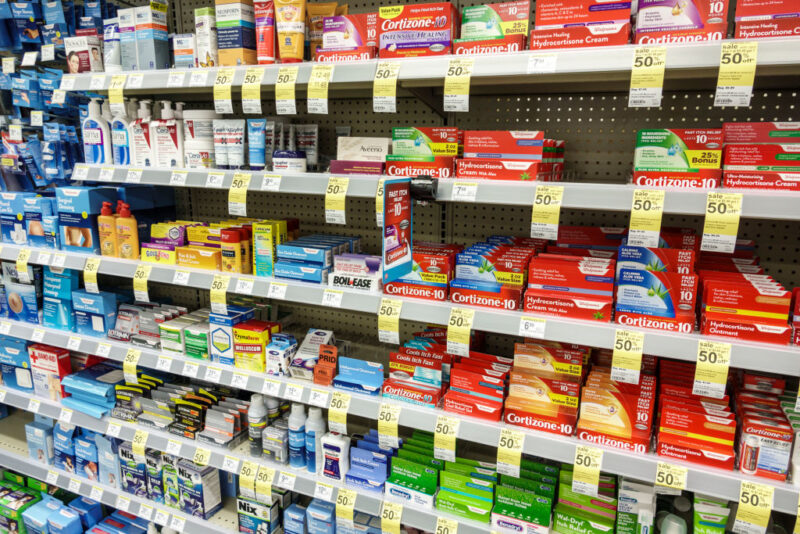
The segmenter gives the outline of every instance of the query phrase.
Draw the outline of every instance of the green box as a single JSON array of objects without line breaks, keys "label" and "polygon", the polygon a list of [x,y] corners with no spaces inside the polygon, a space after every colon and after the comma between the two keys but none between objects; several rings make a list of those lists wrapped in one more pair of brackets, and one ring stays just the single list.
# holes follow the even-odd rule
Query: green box
[{"label": "green box", "polygon": [[730,512],[728,505],[728,501],[698,494],[694,494],[693,519],[694,534],[724,534],[726,525]]},{"label": "green box", "polygon": [[[492,526],[503,527],[504,522],[514,530],[522,532],[529,532],[538,526],[548,530],[551,521],[552,499],[509,487],[497,486],[496,491],[495,504],[492,514]],[[520,522],[529,524],[531,525],[520,524]]]},{"label": "green box", "polygon": [[554,510],[553,521],[553,530],[561,534],[614,534],[614,520],[610,519],[559,503]]},{"label": "green box", "polygon": [[499,486],[505,487],[519,491],[523,491],[528,493],[532,493],[538,496],[543,496],[552,500],[555,499],[555,492],[556,486],[554,485],[523,478],[512,477],[508,475],[500,475]]},{"label": "green box", "polygon": [[597,497],[580,494],[572,491],[572,473],[567,473],[566,479],[563,471],[558,490],[558,503],[570,503],[573,507],[577,507],[594,515],[602,516],[609,519],[613,525],[616,515],[618,503],[617,499],[601,493]]},{"label": "green box", "polygon": [[490,481],[496,484],[497,480],[497,474],[495,470],[472,466],[467,464],[455,462],[445,462],[445,471],[452,472],[466,476]]},{"label": "green box", "polygon": [[440,474],[440,489],[437,495],[436,504],[437,509],[444,510],[465,518],[487,523],[490,522],[494,495],[494,484],[489,481],[464,476],[450,472],[444,471]]},{"label": "green box", "polygon": [[431,455],[418,453],[404,447],[398,450],[397,457],[409,460],[418,464],[436,469],[438,471],[442,470],[444,466],[444,461],[436,459]]}]

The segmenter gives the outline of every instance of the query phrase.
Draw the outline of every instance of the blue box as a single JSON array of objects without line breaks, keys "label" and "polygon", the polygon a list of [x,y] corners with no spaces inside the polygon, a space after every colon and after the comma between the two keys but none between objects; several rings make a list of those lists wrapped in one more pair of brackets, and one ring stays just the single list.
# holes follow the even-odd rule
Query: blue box
[{"label": "blue box", "polygon": [[62,385],[67,393],[80,400],[102,404],[108,402],[114,403],[116,397],[115,390],[115,385],[124,383],[124,375],[121,368],[104,363],[100,363],[62,378]]},{"label": "blue box", "polygon": [[342,389],[359,393],[379,396],[384,378],[383,365],[379,363],[362,360],[346,357],[339,357],[338,362],[339,372],[335,377],[333,383],[335,388]]},{"label": "blue box", "polygon": [[56,191],[60,241],[63,249],[81,252],[93,252],[99,255],[99,237],[97,231],[97,216],[101,210],[103,202],[116,203],[116,194],[114,188],[72,187],[58,187]]},{"label": "blue box", "polygon": [[8,315],[10,319],[26,322],[33,324],[41,324],[36,288],[34,285],[5,282],[4,300]]},{"label": "blue box", "polygon": [[55,215],[55,197],[25,197],[23,200],[23,210],[28,246],[48,247],[43,221],[44,217]]},{"label": "blue box", "polygon": [[350,468],[345,476],[346,484],[356,488],[374,492],[383,493],[388,470],[387,459],[387,455],[380,453],[358,448],[350,448]]},{"label": "blue box", "polygon": [[163,473],[163,463],[161,457],[161,451],[154,449],[147,449],[145,456],[145,464],[147,475],[147,487],[149,500],[160,504],[164,504]]},{"label": "blue box", "polygon": [[26,435],[26,439],[28,446],[29,456],[38,462],[49,465],[53,464],[54,458],[53,428],[45,424],[34,421],[25,425]]},{"label": "blue box", "polygon": [[32,370],[5,364],[0,364],[0,373],[2,376],[2,382],[5,387],[26,393],[34,393],[33,385]]},{"label": "blue box", "polygon": [[119,486],[120,470],[118,454],[117,441],[115,438],[106,437],[99,434],[95,436],[95,442],[98,451],[99,473],[99,481],[115,488]]},{"label": "blue box", "polygon": [[77,497],[68,504],[68,506],[79,514],[83,528],[85,529],[89,529],[99,522],[103,516],[103,512],[101,503],[84,497]]},{"label": "blue box", "polygon": [[77,434],[77,429],[74,425],[61,423],[60,422],[55,425],[53,430],[54,444],[54,465],[58,468],[62,469],[72,474],[76,474],[75,443],[75,438]]},{"label": "blue box", "polygon": [[233,327],[238,324],[251,319],[254,317],[254,309],[246,307],[233,305],[227,305],[227,314],[210,313],[208,317],[210,325],[209,335],[210,343],[210,356],[212,361],[233,366],[235,363],[233,349]]},{"label": "blue box", "polygon": [[237,500],[237,510],[239,529],[239,533],[254,534],[271,534],[280,528],[280,510],[277,498],[273,498],[271,506],[254,500],[239,497]]},{"label": "blue box", "polygon": [[311,262],[282,259],[275,262],[273,268],[273,277],[280,278],[298,280],[327,285],[328,280],[329,268]]},{"label": "blue box", "polygon": [[51,498],[45,499],[33,505],[22,513],[23,521],[28,534],[49,534],[50,531],[48,522],[49,518],[64,506],[60,501]]},{"label": "blue box", "polygon": [[42,319],[42,324],[47,327],[70,331],[74,331],[75,327],[75,313],[74,313],[71,300],[65,300],[57,298],[44,297],[42,307],[43,312]]},{"label": "blue box", "polygon": [[0,336],[0,363],[28,369],[31,367],[30,360],[28,353],[28,341],[7,336]]},{"label": "blue box", "polygon": [[49,297],[57,298],[72,301],[72,292],[79,289],[79,271],[71,269],[52,268],[46,266],[44,269],[44,274],[43,295]]},{"label": "blue box", "polygon": [[119,199],[130,206],[131,211],[149,210],[154,208],[154,187],[147,185],[126,185],[128,186],[113,187],[107,188],[112,190],[114,195]]},{"label": "blue box", "polygon": [[82,526],[80,517],[77,512],[66,507],[61,507],[58,511],[52,514],[48,519],[50,534],[82,534],[84,530]]},{"label": "blue box", "polygon": [[306,508],[299,504],[293,503],[284,510],[283,517],[283,526],[285,534],[307,534],[306,521]]},{"label": "blue box", "polygon": [[0,192],[0,232],[3,242],[23,245],[27,244],[27,236],[24,215],[24,206],[23,199],[36,196],[32,193],[12,192]]},{"label": "blue box", "polygon": [[98,453],[93,435],[84,434],[74,440],[75,445],[76,471],[78,475],[91,481],[96,481],[99,479],[98,466]]},{"label": "blue box", "polygon": [[148,494],[147,489],[146,469],[144,457],[138,456],[133,453],[131,444],[126,442],[120,445],[118,451],[120,462],[121,488],[124,492],[146,499]]},{"label": "blue box", "polygon": [[76,332],[80,334],[105,337],[108,330],[112,329],[115,325],[117,304],[115,294],[110,292],[90,293],[84,290],[77,290],[72,292],[73,308],[75,312]]},{"label": "blue box", "polygon": [[335,504],[315,498],[308,506],[306,510],[307,529],[309,534],[335,534],[336,530],[335,519]]},{"label": "blue box", "polygon": [[290,242],[278,244],[276,248],[276,257],[280,260],[294,260],[314,263],[326,267],[331,267],[334,253],[334,246],[316,241],[303,241],[299,243],[295,240]]},{"label": "blue box", "polygon": [[63,186],[56,189],[57,213],[67,213],[79,215],[96,215],[100,214],[103,202],[110,202],[115,206],[117,199],[115,189],[106,187],[70,186]]},{"label": "blue box", "polygon": [[222,498],[220,488],[218,470],[209,466],[200,467],[190,460],[180,460],[178,464],[179,502],[182,503],[182,511],[192,516],[207,519],[215,514],[222,506]]}]

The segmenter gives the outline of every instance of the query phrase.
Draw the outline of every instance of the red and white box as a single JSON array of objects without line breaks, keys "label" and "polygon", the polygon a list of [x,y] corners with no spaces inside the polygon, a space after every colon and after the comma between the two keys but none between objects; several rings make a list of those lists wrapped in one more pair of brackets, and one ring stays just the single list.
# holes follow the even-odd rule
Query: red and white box
[{"label": "red and white box", "polygon": [[529,37],[529,50],[535,50],[593,47],[600,46],[617,46],[629,44],[630,40],[631,27],[629,22],[619,22],[621,23],[542,29],[537,28],[531,31]]},{"label": "red and white box", "polygon": [[458,39],[453,42],[453,53],[456,55],[485,55],[505,53],[513,53],[525,50],[525,40],[526,36],[522,34],[512,34],[499,39],[478,40]]},{"label": "red and white box", "polygon": [[631,16],[631,3],[622,1],[610,3],[606,0],[537,0],[536,5],[534,23],[537,29],[559,28],[567,26],[590,25],[595,25],[603,23],[621,23],[629,21]]},{"label": "red and white box", "polygon": [[383,7],[379,8],[378,28],[379,40],[379,57],[386,58],[412,57],[449,54],[459,26],[459,16],[454,4],[449,3],[412,4]]},{"label": "red and white box", "polygon": [[525,291],[524,310],[539,314],[595,321],[610,322],[613,309],[613,297],[596,297],[589,295],[572,294],[555,291],[529,289]]},{"label": "red and white box", "polygon": [[[516,343],[514,352],[514,370],[531,373],[541,377],[548,377],[563,380],[579,380],[583,374],[583,355],[578,351],[556,348],[538,344]],[[519,376],[520,380],[525,377]]]},{"label": "red and white box", "polygon": [[373,47],[377,49],[378,43],[378,12],[340,15],[332,17],[324,17],[323,22],[322,50],[355,48],[360,47]]},{"label": "red and white box", "polygon": [[456,177],[461,178],[530,181],[539,179],[539,175],[542,164],[537,161],[531,161],[487,159],[456,159]]},{"label": "red and white box", "polygon": [[735,25],[735,39],[757,39],[775,37],[795,37],[800,35],[800,16],[796,17],[776,18],[765,20],[743,21],[737,21]]},{"label": "red and white box", "polygon": [[464,135],[464,158],[508,160],[528,160],[541,161],[544,149],[544,131],[499,131],[465,130]]},{"label": "red and white box", "polygon": [[676,44],[720,41],[726,37],[727,33],[727,23],[720,23],[718,24],[707,24],[704,28],[669,31],[636,31],[634,43],[646,45]]},{"label": "red and white box", "polygon": [[558,410],[538,412],[529,411],[530,403],[525,399],[510,396],[505,400],[504,421],[508,424],[541,431],[568,436],[572,436],[575,430],[578,414],[578,409],[559,405]]},{"label": "red and white box", "polygon": [[658,454],[727,469],[733,469],[734,457],[734,447],[737,425],[735,419],[710,416],[704,413],[666,408],[661,411],[658,433]]},{"label": "red and white box", "polygon": [[741,434],[739,440],[739,470],[744,474],[758,476],[774,480],[785,481],[789,470],[793,438],[794,434],[791,426],[782,414],[779,419],[772,419],[748,415],[743,417]]},{"label": "red and white box", "polygon": [[786,143],[784,144],[726,144],[723,159],[723,170],[750,171],[754,170],[771,171],[800,171],[800,143]]},{"label": "red and white box", "polygon": [[611,227],[577,226],[559,225],[558,233],[557,246],[561,247],[603,249],[616,251],[621,244],[623,239],[627,234],[627,228]]},{"label": "red and white box", "polygon": [[316,56],[316,61],[324,63],[346,63],[358,61],[363,61],[373,59],[377,56],[377,48],[373,46],[362,46],[348,49],[329,50],[318,48]]},{"label": "red and white box", "polygon": [[502,403],[504,398],[505,384],[502,379],[478,372],[474,372],[457,366],[451,370],[450,377],[450,389],[459,391],[465,394],[472,395],[479,395],[484,398],[492,398],[496,401]]},{"label": "red and white box", "polygon": [[789,191],[800,191],[800,172],[748,171],[723,171],[723,183],[726,188],[737,189],[763,189]]},{"label": "red and white box", "polygon": [[733,279],[724,280],[719,277],[713,279],[703,279],[702,301],[704,312],[750,317],[756,320],[764,319],[788,321],[791,303],[791,294],[778,284],[771,283],[766,279],[760,283],[757,278],[743,281],[737,281]]},{"label": "red and white box", "polygon": [[548,254],[541,254],[530,262],[528,270],[528,288],[533,289],[557,291],[562,291],[572,294],[589,294],[597,296],[612,296],[614,292],[615,260],[609,260],[589,258],[585,260],[583,258],[567,256],[563,258],[553,257]]},{"label": "red and white box", "polygon": [[60,400],[68,395],[64,390],[61,384],[61,379],[72,373],[69,350],[42,344],[34,344],[28,347],[28,352],[31,363],[31,368],[34,390],[37,396],[56,401]]},{"label": "red and white box", "polygon": [[595,443],[641,453],[648,452],[651,434],[651,427],[655,401],[655,393],[630,394],[612,391],[605,387],[590,386],[583,387],[578,425],[578,438]]},{"label": "red and white box", "polygon": [[443,398],[442,405],[444,411],[461,415],[465,415],[491,421],[500,421],[503,410],[503,403],[467,394],[452,389],[447,391]]},{"label": "red and white box", "polygon": [[394,399],[419,405],[434,407],[438,406],[441,395],[441,388],[426,386],[422,384],[388,378],[384,382],[382,388],[382,395]]},{"label": "red and white box", "polygon": [[680,4],[676,4],[671,0],[639,0],[636,18],[636,27],[637,33],[648,32],[670,32],[676,36],[685,31],[689,32],[707,29],[714,26],[718,27],[723,36],[726,34],[729,3],[728,0],[683,0]]},{"label": "red and white box", "polygon": [[719,187],[722,175],[722,171],[718,169],[697,169],[689,171],[634,171],[633,176],[633,184],[638,185],[665,188],[690,189],[711,189]]},{"label": "red and white box", "polygon": [[738,0],[735,13],[736,21],[757,20],[775,19],[800,16],[800,9],[797,4],[796,0]]},{"label": "red and white box", "polygon": [[386,161],[386,174],[389,176],[412,177],[423,176],[430,176],[433,178],[452,178],[454,174],[453,171],[454,158],[447,156],[435,156],[433,161]]},{"label": "red and white box", "polygon": [[744,340],[785,345],[792,340],[792,329],[787,322],[774,320],[762,319],[756,320],[751,317],[706,312],[701,317],[701,334],[728,337]]},{"label": "red and white box", "polygon": [[800,122],[727,122],[723,124],[723,138],[725,144],[732,143],[800,143]]},{"label": "red and white box", "polygon": [[462,304],[508,310],[519,310],[523,290],[521,286],[508,284],[488,283],[471,280],[454,279],[450,284],[450,301],[456,304]]}]

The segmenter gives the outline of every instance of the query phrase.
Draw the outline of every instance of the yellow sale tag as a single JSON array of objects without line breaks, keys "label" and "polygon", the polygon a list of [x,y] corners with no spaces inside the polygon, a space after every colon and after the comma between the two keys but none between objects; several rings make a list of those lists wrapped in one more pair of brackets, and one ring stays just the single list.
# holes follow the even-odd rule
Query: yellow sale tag
[{"label": "yellow sale tag", "polygon": [[474,58],[455,57],[450,59],[445,79],[444,88],[444,112],[469,112],[469,97],[471,76],[474,64]]},{"label": "yellow sale tag", "polygon": [[228,200],[228,210],[229,214],[245,217],[247,216],[247,194],[252,174],[247,172],[236,172],[233,177],[229,191]]},{"label": "yellow sale tag", "polygon": [[226,295],[230,281],[229,275],[215,274],[210,287],[210,299],[212,310],[216,313],[227,313]]},{"label": "yellow sale tag", "polygon": [[249,114],[259,114],[262,112],[261,103],[261,96],[262,82],[265,71],[264,67],[250,67],[246,70],[242,86],[242,108],[244,113]]},{"label": "yellow sale tag", "polygon": [[399,333],[399,321],[403,303],[401,299],[382,298],[380,304],[378,312],[378,327],[379,341],[385,343],[400,344]]},{"label": "yellow sale tag", "polygon": [[463,356],[467,356],[469,351],[470,339],[470,334],[474,317],[475,310],[464,308],[454,307],[451,308],[447,331],[447,352]]},{"label": "yellow sale tag", "polygon": [[674,465],[664,462],[658,462],[655,483],[658,485],[680,490],[686,489],[687,478],[688,474],[688,468],[681,466]]},{"label": "yellow sale tag", "polygon": [[379,445],[393,447],[398,447],[398,428],[399,418],[401,410],[401,406],[384,402],[380,404],[378,416],[378,425]]},{"label": "yellow sale tag", "polygon": [[660,106],[662,98],[663,84],[667,50],[665,46],[638,46],[634,51],[629,98],[629,107],[656,107]]},{"label": "yellow sale tag", "polygon": [[349,185],[349,178],[345,177],[337,177],[331,176],[328,181],[325,197],[325,207],[326,223],[331,224],[346,224],[345,212],[346,200],[346,196]]},{"label": "yellow sale tag", "polygon": [[123,90],[126,82],[127,76],[126,74],[117,74],[112,76],[112,78],[108,88],[109,103],[112,108],[112,112],[115,107],[121,106],[124,111],[124,105]]},{"label": "yellow sale tag", "polygon": [[535,191],[531,217],[531,237],[536,238],[552,240],[557,239],[561,205],[562,205],[564,186],[538,185]]},{"label": "yellow sale tag", "polygon": [[276,471],[272,468],[264,466],[259,466],[256,477],[255,486],[256,499],[263,499],[262,502],[271,502],[271,490]]},{"label": "yellow sale tag", "polygon": [[19,251],[16,261],[16,266],[17,276],[20,281],[24,283],[30,283],[30,280],[28,276],[28,262],[31,255],[32,250],[24,248]]},{"label": "yellow sale tag", "polygon": [[774,492],[774,486],[747,481],[742,481],[740,487],[739,502],[735,520],[734,529],[735,532],[753,532],[752,526],[758,527],[760,532],[764,532],[768,524],[773,504]]},{"label": "yellow sale tag", "polygon": [[133,279],[134,296],[137,301],[149,302],[148,283],[149,278],[153,265],[142,263],[137,266]]},{"label": "yellow sale tag", "polygon": [[514,430],[502,427],[498,444],[497,455],[497,469],[498,473],[505,474],[514,477],[519,477],[519,473],[522,451],[523,451],[525,434],[521,431]]},{"label": "yellow sale tag", "polygon": [[308,84],[307,93],[307,105],[308,113],[321,114],[328,114],[328,93],[329,85],[334,69],[334,65],[329,65],[317,64],[312,67]]},{"label": "yellow sale tag", "polygon": [[216,76],[213,89],[214,104],[216,113],[227,114],[233,113],[231,89],[235,73],[235,69],[231,68],[222,68],[217,70]]},{"label": "yellow sale tag", "polygon": [[379,61],[377,65],[373,86],[373,111],[377,113],[381,112],[392,113],[396,113],[396,104],[397,82],[401,64],[394,61]]},{"label": "yellow sale tag", "polygon": [[295,87],[299,66],[280,66],[278,73],[275,87],[276,109],[277,114],[296,114]]},{"label": "yellow sale tag", "polygon": [[730,193],[708,192],[707,199],[705,220],[701,245],[701,250],[705,251],[730,253],[734,251],[740,220],[743,195],[739,193]]},{"label": "yellow sale tag", "polygon": [[612,380],[635,384],[639,383],[642,360],[644,338],[644,334],[640,332],[616,329],[613,350],[611,376]]},{"label": "yellow sale tag", "polygon": [[193,459],[194,463],[200,466],[206,466],[210,461],[211,457],[211,453],[209,450],[198,447],[195,452]]},{"label": "yellow sale tag", "polygon": [[97,281],[97,276],[102,258],[96,257],[91,257],[86,260],[83,273],[84,279],[84,284],[86,291],[93,293],[99,293],[99,287]]},{"label": "yellow sale tag", "polygon": [[725,393],[730,363],[731,344],[722,342],[716,342],[703,340],[698,342],[697,360],[693,391],[694,395],[722,398]]},{"label": "yellow sale tag", "polygon": [[458,528],[458,523],[454,520],[446,518],[439,516],[437,519],[435,534],[457,534]]},{"label": "yellow sale tag", "polygon": [[255,481],[259,466],[251,461],[246,461],[242,463],[239,473],[239,486],[241,494],[246,498],[255,499]]},{"label": "yellow sale tag", "polygon": [[384,194],[384,184],[385,180],[384,178],[380,178],[377,185],[375,201],[376,213],[376,221],[378,227],[383,227]]},{"label": "yellow sale tag", "polygon": [[11,56],[2,58],[2,70],[3,74],[14,74],[15,70],[15,57]]},{"label": "yellow sale tag", "polygon": [[602,466],[603,450],[585,445],[577,445],[575,453],[572,488],[573,492],[589,495],[596,496],[598,491],[600,472]]},{"label": "yellow sale tag", "polygon": [[4,157],[0,160],[0,164],[4,167],[15,167],[16,161],[15,159],[6,157]]},{"label": "yellow sale tag", "polygon": [[129,348],[123,360],[123,369],[125,381],[132,384],[138,384],[137,366],[141,355],[141,350],[133,348]]},{"label": "yellow sale tag", "polygon": [[745,41],[733,40],[723,42],[721,47],[720,64],[714,106],[720,107],[725,106],[736,106],[745,107],[749,106],[753,87],[758,53],[758,41]]},{"label": "yellow sale tag", "polygon": [[638,189],[634,191],[632,203],[628,239],[629,246],[649,247],[654,248],[658,247],[664,204],[665,192],[661,190],[644,190]]},{"label": "yellow sale tag", "polygon": [[402,504],[384,500],[382,504],[381,513],[381,532],[387,534],[400,534],[400,527],[402,518],[403,508]]},{"label": "yellow sale tag", "polygon": [[460,419],[454,417],[439,415],[436,424],[434,431],[434,458],[441,459],[447,461],[455,461],[456,440],[460,424]]},{"label": "yellow sale tag", "polygon": [[351,398],[349,394],[343,392],[335,391],[332,395],[330,400],[328,417],[329,421],[329,428],[332,432],[336,432],[342,434],[347,434],[347,413],[349,409]]},{"label": "yellow sale tag", "polygon": [[348,524],[352,524],[353,520],[354,507],[357,495],[355,490],[344,488],[339,488],[337,493],[336,502],[336,514],[337,520],[341,520],[347,522]]},{"label": "yellow sale tag", "polygon": [[139,456],[145,456],[145,451],[146,445],[149,435],[147,431],[141,430],[137,430],[133,438],[132,443],[132,447],[133,453]]}]

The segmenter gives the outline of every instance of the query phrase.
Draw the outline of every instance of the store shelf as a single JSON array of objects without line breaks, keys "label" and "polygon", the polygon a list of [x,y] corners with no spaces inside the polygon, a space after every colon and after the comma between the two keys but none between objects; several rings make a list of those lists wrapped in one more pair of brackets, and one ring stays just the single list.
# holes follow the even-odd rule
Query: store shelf
[{"label": "store shelf", "polygon": [[[64,410],[59,403],[16,391],[0,388],[0,396],[5,404],[89,429],[103,434],[112,435],[126,441],[132,441],[137,431],[148,431],[147,447],[169,452],[186,459],[193,459],[198,448],[211,452],[208,465],[220,469],[238,474],[242,461],[249,460],[258,465],[275,469],[275,481],[279,480],[279,475],[282,471],[294,475],[295,479],[291,490],[309,497],[314,497],[318,481],[340,488],[345,486],[329,479],[311,474],[304,470],[288,469],[287,465],[248,457],[249,444],[246,442],[232,449],[201,443],[143,425],[107,417],[100,419],[75,411],[67,410],[68,416],[64,417]],[[404,509],[402,520],[403,524],[428,531],[435,531],[437,516],[443,515],[459,522],[459,532],[478,534],[485,531],[487,525],[431,510],[427,510],[406,505]],[[360,490],[355,503],[355,510],[379,516],[384,495]],[[24,436],[24,423],[20,422],[13,427],[22,429],[22,439],[21,448],[27,453]],[[336,503],[336,492],[330,495],[330,501]],[[201,522],[206,531],[214,526]],[[216,514],[209,522],[216,523]],[[4,461],[0,455],[0,466]]]},{"label": "store shelf", "polygon": [[[625,82],[631,69],[634,45],[582,48],[536,51],[524,51],[519,53],[476,56],[471,80],[473,86],[494,86],[492,89],[501,91],[510,86],[552,81],[561,82],[596,81],[600,83]],[[716,80],[720,57],[721,42],[706,42],[667,45],[666,80],[691,77]],[[182,71],[164,70],[137,72],[144,75],[141,85],[134,89],[126,89],[126,93],[168,94],[181,89],[206,90],[213,87],[217,69],[203,69],[207,75],[191,78],[198,69]],[[797,75],[800,71],[800,38],[784,38],[780,39],[764,39],[759,41],[758,66],[760,75]],[[428,57],[393,60],[402,63],[398,79],[400,87],[440,87],[451,56],[432,56]],[[373,82],[377,59],[335,65],[330,87],[335,90],[338,85],[353,85],[367,87]],[[106,90],[113,74],[87,73],[74,75],[75,82],[72,91]],[[546,73],[529,73],[529,57],[542,54],[555,56],[555,65]],[[263,86],[275,86],[279,65],[264,66]],[[308,83],[313,63],[303,63],[299,65],[297,84],[303,86]],[[247,66],[235,67],[234,86],[241,86]],[[168,79],[177,72],[183,72],[183,79],[169,86]],[[344,91],[340,96],[353,97]]]},{"label": "store shelf", "polygon": [[[673,358],[692,362],[696,361],[698,342],[708,338],[732,344],[730,367],[800,376],[800,347],[740,341],[732,338],[679,333],[627,327],[645,334],[644,354]],[[520,336],[520,325],[523,317],[538,317],[546,321],[543,339],[612,349],[616,329],[621,326],[614,323],[583,321],[557,317],[537,316],[531,313],[498,310],[480,307],[460,306],[475,309],[473,328],[480,331],[516,336]],[[327,287],[317,284],[243,275],[232,275],[228,291],[236,293],[240,280],[246,282],[241,286],[248,291],[239,293],[265,298],[277,298],[273,288],[282,290],[280,300],[297,303],[322,306]],[[434,324],[447,324],[453,304],[449,302],[437,302],[403,297],[401,319]],[[0,253],[0,260],[15,261],[22,247],[33,250],[29,263],[52,265],[58,255],[65,268],[82,270],[89,255],[4,244]],[[190,273],[179,285],[201,289],[209,289],[215,272],[168,265],[151,264],[150,282],[178,285],[176,273]],[[377,314],[382,294],[362,292],[355,290],[340,290],[342,294],[340,309],[373,314]],[[99,273],[131,279],[139,262],[103,256],[99,269]]]},{"label": "store shelf", "polygon": [[[723,189],[701,190],[666,189],[664,213],[684,215],[704,215],[708,191],[743,193],[742,217],[781,220],[800,220],[800,193],[750,190],[733,190]],[[646,188],[630,185],[568,182],[541,184],[564,186],[563,208],[617,211],[630,211],[634,190]],[[453,179],[438,181],[437,200],[445,202],[461,201],[453,198],[453,183],[474,183],[477,187],[474,204],[516,205],[532,206],[538,182],[523,182],[491,180]],[[267,191],[284,193],[324,195],[331,173],[301,173],[285,174],[253,172],[248,191]],[[235,171],[192,169],[187,172],[185,183],[179,184],[186,187],[229,189]],[[87,166],[86,180],[104,183],[133,183],[128,180],[130,166]],[[377,192],[378,176],[350,175],[347,197],[375,198]],[[146,168],[138,175],[136,183],[167,186],[172,184],[172,169],[160,169]],[[221,180],[214,176],[210,182],[209,175],[225,173]],[[102,169],[113,169],[113,172],[102,172]],[[281,176],[279,182],[272,180],[277,176]]]},{"label": "store shelf", "polygon": [[[18,412],[3,420],[2,430],[0,430],[0,466],[33,477],[83,496],[95,498],[98,491],[103,493],[99,500],[104,504],[122,510],[146,519],[151,518],[161,524],[166,524],[180,532],[190,532],[194,534],[218,534],[222,531],[235,532],[238,528],[235,501],[231,500],[226,502],[224,508],[208,520],[192,517],[170,508],[126,493],[121,493],[119,489],[78,477],[74,474],[47,465],[28,456],[24,425],[31,419],[26,413]],[[6,397],[13,397],[10,392]]]}]

